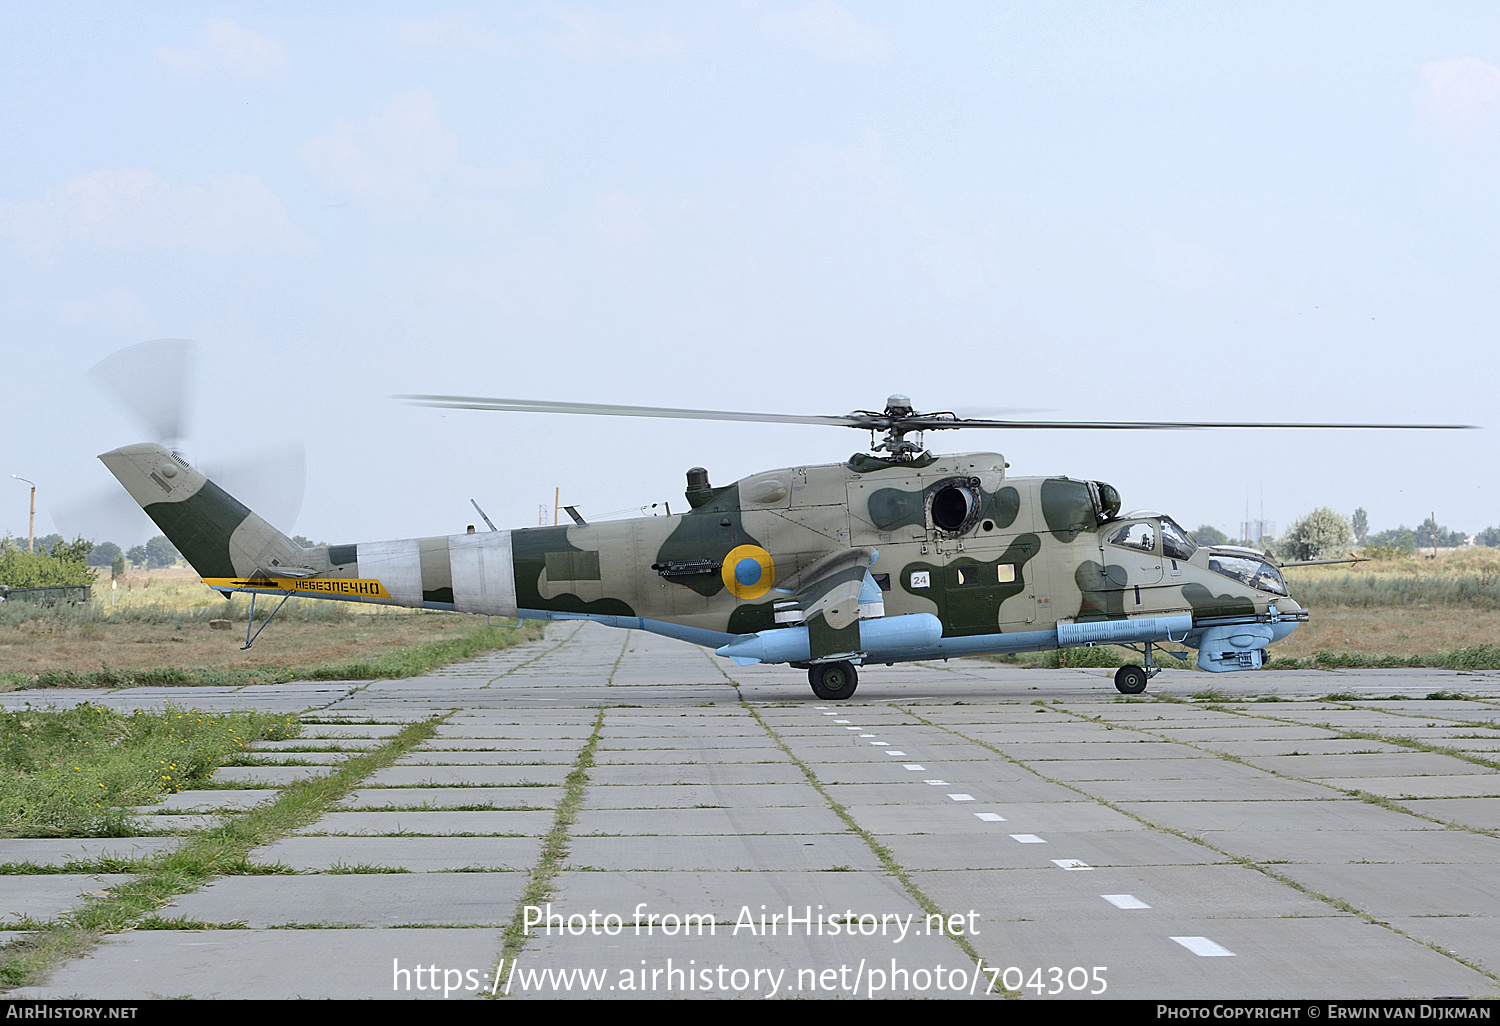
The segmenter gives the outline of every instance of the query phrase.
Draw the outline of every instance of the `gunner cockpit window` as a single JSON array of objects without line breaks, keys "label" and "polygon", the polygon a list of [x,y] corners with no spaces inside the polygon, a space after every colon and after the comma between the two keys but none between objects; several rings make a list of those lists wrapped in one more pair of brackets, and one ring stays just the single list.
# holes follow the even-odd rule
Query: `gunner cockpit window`
[{"label": "gunner cockpit window", "polygon": [[1231,555],[1216,552],[1209,556],[1209,569],[1238,582],[1268,593],[1284,596],[1288,594],[1285,583],[1278,569],[1266,562],[1250,557]]}]

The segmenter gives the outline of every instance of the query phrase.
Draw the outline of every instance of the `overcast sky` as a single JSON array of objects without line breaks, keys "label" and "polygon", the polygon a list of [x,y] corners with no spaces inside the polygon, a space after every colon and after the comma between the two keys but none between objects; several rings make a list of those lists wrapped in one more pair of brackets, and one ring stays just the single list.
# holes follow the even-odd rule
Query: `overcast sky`
[{"label": "overcast sky", "polygon": [[1248,504],[1282,526],[1316,506],[1366,507],[1375,530],[1427,517],[1471,532],[1500,521],[1495,389],[1500,159],[1500,8],[1493,4],[904,4],[697,1],[680,3],[509,3],[433,14],[433,4],[9,4],[0,9],[0,531],[26,532],[26,491],[9,473],[37,480],[42,534],[58,501],[113,482],[94,457],[144,433],[83,379],[86,368],[127,344],[164,336],[201,342],[189,455],[204,460],[295,438],[307,446],[307,499],[291,532],[336,542],[463,531],[475,497],[500,527],[532,525],[557,488],[588,517],[681,497],[684,470],[701,463],[717,485],[766,468],[843,460],[869,437],[836,429],[430,411],[389,400],[391,393],[426,392],[823,414],[880,406],[891,391],[907,392],[919,409],[1023,408],[1051,418],[1464,421],[1477,432],[931,433],[936,449],[1003,451],[1016,474],[1065,474],[1113,482],[1126,502],[1235,532]]}]

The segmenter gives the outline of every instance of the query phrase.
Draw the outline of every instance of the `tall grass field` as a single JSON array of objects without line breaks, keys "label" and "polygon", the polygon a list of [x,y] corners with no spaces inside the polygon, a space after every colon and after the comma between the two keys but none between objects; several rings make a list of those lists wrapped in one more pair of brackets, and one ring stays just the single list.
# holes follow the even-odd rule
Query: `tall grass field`
[{"label": "tall grass field", "polygon": [[[293,679],[368,679],[406,676],[542,635],[542,624],[530,623],[519,629],[514,620],[306,598],[290,598],[248,651],[243,649],[251,603],[245,595],[227,601],[186,569],[132,573],[111,590],[107,579],[95,585],[91,602],[44,607],[17,601],[0,604],[0,690],[35,687],[278,683]],[[280,598],[260,597],[254,605],[257,628],[276,607]]]}]

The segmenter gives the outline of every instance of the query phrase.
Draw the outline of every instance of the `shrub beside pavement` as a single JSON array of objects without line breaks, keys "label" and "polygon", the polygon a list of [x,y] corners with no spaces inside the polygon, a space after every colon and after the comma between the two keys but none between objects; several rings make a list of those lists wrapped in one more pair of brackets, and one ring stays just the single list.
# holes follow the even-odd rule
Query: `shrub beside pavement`
[{"label": "shrub beside pavement", "polygon": [[208,785],[219,766],[257,740],[286,740],[301,729],[294,716],[249,712],[216,714],[169,705],[162,713],[138,711],[128,715],[85,702],[67,711],[24,710],[0,713],[0,837],[90,836],[103,837],[139,834],[133,807],[154,803],[162,794]]}]

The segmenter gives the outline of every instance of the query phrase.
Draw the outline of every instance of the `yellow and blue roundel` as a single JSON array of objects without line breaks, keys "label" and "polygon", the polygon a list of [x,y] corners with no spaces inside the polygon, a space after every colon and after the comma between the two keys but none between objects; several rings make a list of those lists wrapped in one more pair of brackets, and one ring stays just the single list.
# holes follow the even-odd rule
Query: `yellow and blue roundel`
[{"label": "yellow and blue roundel", "polygon": [[770,554],[762,547],[755,545],[739,545],[724,557],[721,573],[726,588],[739,599],[752,600],[764,596],[773,586],[775,575],[774,563]]}]

